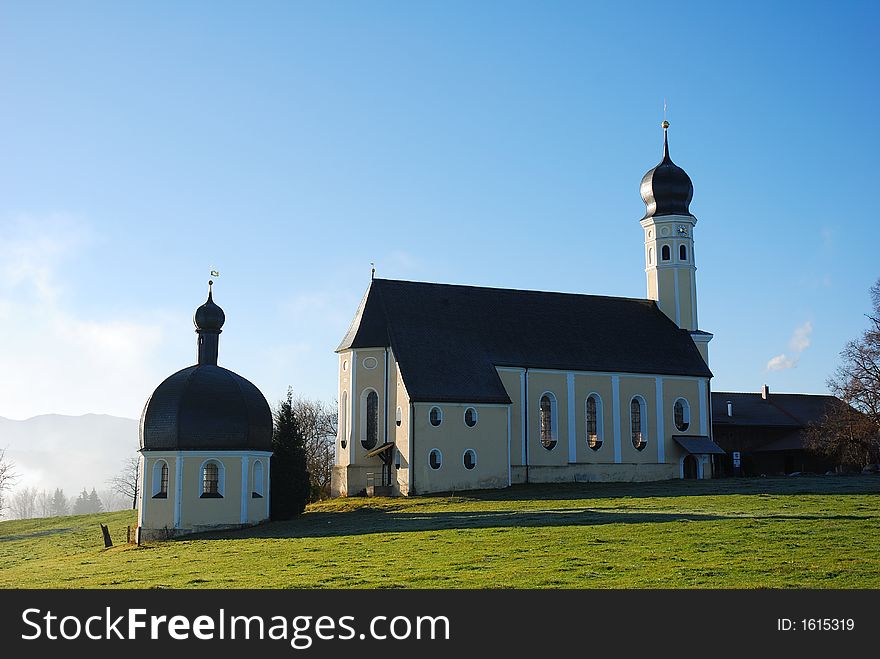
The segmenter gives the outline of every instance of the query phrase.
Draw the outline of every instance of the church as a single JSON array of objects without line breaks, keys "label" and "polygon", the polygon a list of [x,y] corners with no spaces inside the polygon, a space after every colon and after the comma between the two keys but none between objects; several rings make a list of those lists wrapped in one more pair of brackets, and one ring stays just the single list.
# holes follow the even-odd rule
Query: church
[{"label": "church", "polygon": [[708,345],[713,335],[699,328],[694,243],[697,220],[689,208],[694,193],[691,178],[670,159],[666,121],[662,161],[642,177],[640,193],[647,210],[641,221],[647,288],[646,299],[372,279],[350,326],[338,347],[339,425],[331,489],[334,496],[366,494],[406,495],[503,487],[523,483],[660,480],[682,478],[712,478],[712,456],[725,452],[712,441],[710,379]]},{"label": "church", "polygon": [[161,540],[188,533],[244,527],[268,520],[270,515],[270,469],[273,423],[271,410],[264,396],[254,384],[231,370],[218,366],[219,338],[226,318],[223,309],[214,303],[210,281],[208,298],[195,312],[193,319],[197,336],[197,363],[172,374],[157,387],[145,404],[140,421],[140,449],[137,540]]}]

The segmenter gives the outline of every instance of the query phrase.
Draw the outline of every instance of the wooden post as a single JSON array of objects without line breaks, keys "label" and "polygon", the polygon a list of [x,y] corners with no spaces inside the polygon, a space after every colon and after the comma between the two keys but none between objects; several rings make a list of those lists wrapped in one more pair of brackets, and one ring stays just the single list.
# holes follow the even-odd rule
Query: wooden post
[{"label": "wooden post", "polygon": [[108,527],[102,524],[100,524],[103,536],[105,549],[106,548],[112,547],[112,539],[111,539]]}]

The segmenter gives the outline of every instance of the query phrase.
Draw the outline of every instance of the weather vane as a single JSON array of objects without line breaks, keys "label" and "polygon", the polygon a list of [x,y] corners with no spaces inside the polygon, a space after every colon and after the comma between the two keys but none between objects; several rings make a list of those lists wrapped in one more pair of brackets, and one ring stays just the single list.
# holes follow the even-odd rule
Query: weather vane
[{"label": "weather vane", "polygon": [[[215,269],[212,267],[210,270],[210,276],[213,278],[219,277],[220,275],[219,271]],[[213,283],[213,279],[209,279],[209,291],[211,290]]]}]

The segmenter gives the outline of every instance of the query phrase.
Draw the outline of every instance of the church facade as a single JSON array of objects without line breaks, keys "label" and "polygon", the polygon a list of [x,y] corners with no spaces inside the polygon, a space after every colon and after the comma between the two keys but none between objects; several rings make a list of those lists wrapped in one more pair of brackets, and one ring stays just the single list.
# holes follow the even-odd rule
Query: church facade
[{"label": "church facade", "polygon": [[337,352],[339,360],[339,429],[331,489],[335,497],[367,492],[400,495],[506,487],[512,484],[585,481],[636,481],[712,477],[712,455],[724,452],[711,439],[710,379],[708,344],[713,335],[698,328],[694,246],[696,219],[689,209],[694,190],[689,176],[670,160],[664,121],[664,159],[643,177],[640,191],[647,210],[641,221],[647,285],[647,299],[638,299],[373,279]]}]

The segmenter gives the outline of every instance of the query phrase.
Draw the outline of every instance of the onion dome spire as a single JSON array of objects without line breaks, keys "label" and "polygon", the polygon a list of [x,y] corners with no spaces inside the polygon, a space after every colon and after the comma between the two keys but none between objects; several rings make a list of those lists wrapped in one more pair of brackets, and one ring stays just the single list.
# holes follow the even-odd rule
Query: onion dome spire
[{"label": "onion dome spire", "polygon": [[219,335],[222,331],[222,327],[225,322],[225,314],[221,307],[214,303],[212,295],[213,280],[208,280],[209,288],[208,297],[205,303],[196,309],[193,320],[198,336],[198,365],[217,365],[219,346]]},{"label": "onion dome spire", "polygon": [[645,174],[641,182],[640,191],[641,196],[646,206],[646,214],[644,219],[654,216],[669,215],[681,215],[692,216],[689,209],[689,205],[693,197],[693,185],[690,178],[684,170],[676,165],[669,156],[668,135],[669,121],[663,120],[662,125],[664,133],[663,157],[660,163]]}]

